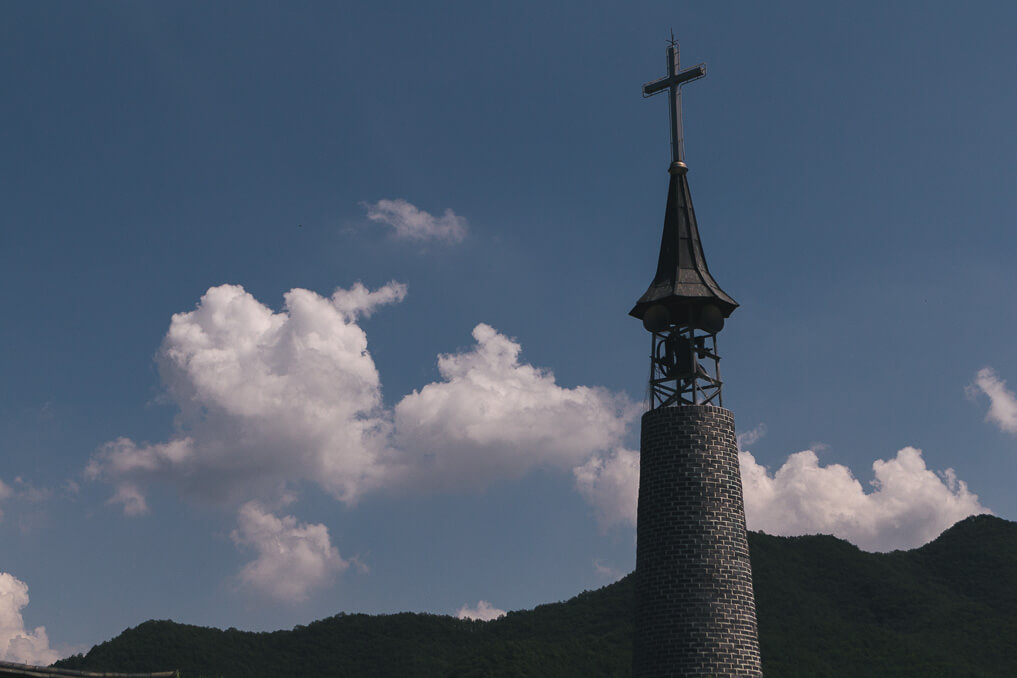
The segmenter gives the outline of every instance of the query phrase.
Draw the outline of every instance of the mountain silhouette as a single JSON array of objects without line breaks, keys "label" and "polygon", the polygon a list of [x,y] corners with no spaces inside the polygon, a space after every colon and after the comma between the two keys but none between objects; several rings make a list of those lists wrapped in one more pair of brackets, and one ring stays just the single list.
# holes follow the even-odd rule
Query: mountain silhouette
[{"label": "mountain silhouette", "polygon": [[[1017,523],[982,514],[963,520],[920,549],[871,554],[832,536],[775,537],[759,533],[749,533],[764,674],[767,678],[808,677],[979,676],[1017,677]],[[489,623],[437,615],[409,613],[386,615],[341,614],[286,631],[258,633],[200,627],[165,621],[148,621],[80,655],[56,662],[59,667],[93,671],[153,671],[179,668],[182,678],[345,677],[581,677],[630,675],[634,583],[630,575],[613,584],[560,602],[514,612]]]}]

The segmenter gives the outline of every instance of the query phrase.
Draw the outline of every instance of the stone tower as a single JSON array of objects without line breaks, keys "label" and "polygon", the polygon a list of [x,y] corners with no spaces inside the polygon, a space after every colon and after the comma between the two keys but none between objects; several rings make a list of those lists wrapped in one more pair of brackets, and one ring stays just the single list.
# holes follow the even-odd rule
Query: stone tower
[{"label": "stone tower", "polygon": [[691,201],[682,137],[680,86],[705,75],[703,64],[681,71],[677,43],[667,48],[668,77],[643,86],[644,97],[666,90],[670,96],[672,158],[663,233],[656,275],[629,315],[641,319],[652,337],[649,409],[641,421],[641,461],[637,524],[636,615],[633,678],[760,677],[761,671],[754,598],[733,414],[723,407],[717,335],[738,304],[720,288],[708,270]]}]

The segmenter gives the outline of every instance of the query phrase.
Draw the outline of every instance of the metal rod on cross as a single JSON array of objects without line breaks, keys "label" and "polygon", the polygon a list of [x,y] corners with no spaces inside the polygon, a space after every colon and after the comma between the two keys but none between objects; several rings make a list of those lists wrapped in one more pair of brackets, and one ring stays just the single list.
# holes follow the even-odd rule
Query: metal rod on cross
[{"label": "metal rod on cross", "polygon": [[684,151],[681,100],[681,86],[687,83],[705,76],[707,67],[702,63],[682,71],[680,67],[680,56],[678,43],[672,39],[671,44],[667,49],[667,76],[658,80],[643,85],[643,97],[651,96],[667,89],[669,93],[670,113],[670,125],[672,156],[672,163],[684,163]]}]

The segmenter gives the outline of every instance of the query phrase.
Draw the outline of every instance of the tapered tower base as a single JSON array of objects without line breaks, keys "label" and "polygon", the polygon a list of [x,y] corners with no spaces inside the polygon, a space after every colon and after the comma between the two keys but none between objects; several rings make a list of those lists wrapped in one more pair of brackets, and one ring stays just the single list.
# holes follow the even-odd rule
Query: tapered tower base
[{"label": "tapered tower base", "polygon": [[640,483],[638,505],[636,581],[636,628],[633,665],[633,678],[762,677],[739,463],[732,412],[712,405],[655,408],[642,416]]}]

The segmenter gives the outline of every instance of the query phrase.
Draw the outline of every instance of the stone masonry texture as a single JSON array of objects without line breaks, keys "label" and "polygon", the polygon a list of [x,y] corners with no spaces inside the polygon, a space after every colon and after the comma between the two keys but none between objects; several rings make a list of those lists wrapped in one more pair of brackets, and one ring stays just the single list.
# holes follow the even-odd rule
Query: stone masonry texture
[{"label": "stone masonry texture", "polygon": [[633,678],[762,677],[734,418],[729,410],[709,405],[657,408],[642,416],[640,476],[637,523],[636,614],[633,665]]}]

